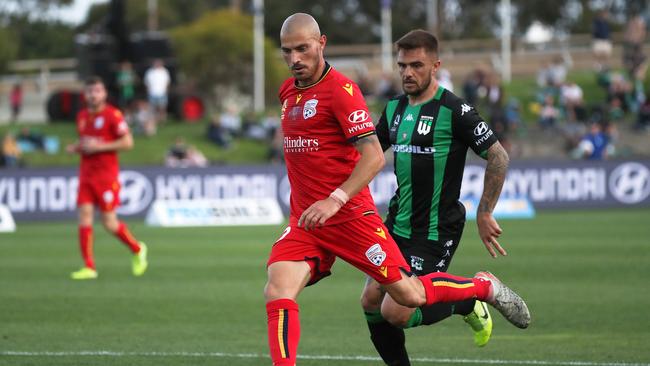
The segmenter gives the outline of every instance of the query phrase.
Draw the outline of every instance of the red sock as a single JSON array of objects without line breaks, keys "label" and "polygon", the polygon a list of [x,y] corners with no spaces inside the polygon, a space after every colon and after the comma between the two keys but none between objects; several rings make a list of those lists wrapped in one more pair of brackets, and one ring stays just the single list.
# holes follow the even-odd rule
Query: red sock
[{"label": "red sock", "polygon": [[125,223],[120,221],[117,231],[113,233],[114,235],[130,248],[133,253],[139,253],[140,250],[140,246],[138,242],[132,235],[128,229]]},{"label": "red sock", "polygon": [[79,226],[78,232],[80,249],[82,257],[85,263],[85,266],[89,268],[95,269],[95,266],[93,256],[93,226]]},{"label": "red sock", "polygon": [[424,276],[418,277],[423,284],[425,289],[427,301],[427,305],[440,302],[455,302],[470,299],[477,299],[483,301],[487,300],[491,284],[490,282],[482,279],[461,277],[442,272],[435,272]]},{"label": "red sock", "polygon": [[295,366],[297,349],[300,335],[299,308],[297,303],[290,299],[279,299],[266,303],[268,323],[268,338],[271,356],[274,366]]}]

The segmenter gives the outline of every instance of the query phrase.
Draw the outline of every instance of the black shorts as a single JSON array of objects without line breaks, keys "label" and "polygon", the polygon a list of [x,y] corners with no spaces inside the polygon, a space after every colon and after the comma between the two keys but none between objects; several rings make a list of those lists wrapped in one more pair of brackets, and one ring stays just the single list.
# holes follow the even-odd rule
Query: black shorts
[{"label": "black shorts", "polygon": [[401,237],[391,232],[390,234],[398,245],[405,259],[410,266],[413,273],[419,276],[435,272],[446,272],[457,248],[462,235],[462,232],[452,236],[442,237],[437,241],[422,239],[409,239]]}]

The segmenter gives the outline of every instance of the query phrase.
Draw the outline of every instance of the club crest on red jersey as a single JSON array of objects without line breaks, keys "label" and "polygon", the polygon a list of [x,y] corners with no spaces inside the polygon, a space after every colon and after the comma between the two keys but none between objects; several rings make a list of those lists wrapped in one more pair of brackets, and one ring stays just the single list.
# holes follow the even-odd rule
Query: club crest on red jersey
[{"label": "club crest on red jersey", "polygon": [[377,266],[381,266],[382,262],[383,263],[387,256],[385,252],[382,249],[379,243],[375,243],[366,251],[366,255],[370,262]]},{"label": "club crest on red jersey", "polygon": [[104,117],[102,116],[98,116],[94,121],[94,128],[96,129],[100,129],[103,127],[104,123]]},{"label": "club crest on red jersey", "polygon": [[317,112],[317,111],[316,107],[318,103],[318,99],[311,99],[307,101],[306,100],[303,110],[303,117],[304,119],[308,119],[315,116]]}]

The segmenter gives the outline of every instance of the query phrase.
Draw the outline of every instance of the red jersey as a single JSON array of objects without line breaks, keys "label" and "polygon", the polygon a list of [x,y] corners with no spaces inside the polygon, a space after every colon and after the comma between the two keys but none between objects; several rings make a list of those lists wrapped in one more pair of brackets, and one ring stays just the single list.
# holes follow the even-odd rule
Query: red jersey
[{"label": "red jersey", "polygon": [[[123,117],[122,113],[116,108],[107,104],[99,113],[93,113],[86,109],[81,110],[77,116],[77,130],[81,141],[88,139],[96,139],[103,142],[109,142],[117,140],[129,132],[129,128]],[[80,175],[81,180],[87,179],[98,180],[115,180],[119,173],[119,167],[117,154],[116,150],[91,154],[81,154]]]},{"label": "red jersey", "polygon": [[[287,79],[280,88],[279,97],[282,104],[282,130],[284,134],[284,153],[291,190],[290,205],[291,209],[290,222],[295,224],[304,210],[317,201],[325,199],[350,176],[360,156],[352,143],[361,138],[375,133],[374,126],[363,97],[357,85],[346,77],[326,64],[325,70],[318,82],[306,87],[297,86],[294,78]],[[364,187],[360,192],[349,200],[325,225],[331,225],[360,217],[371,212],[377,212],[368,187]]]}]

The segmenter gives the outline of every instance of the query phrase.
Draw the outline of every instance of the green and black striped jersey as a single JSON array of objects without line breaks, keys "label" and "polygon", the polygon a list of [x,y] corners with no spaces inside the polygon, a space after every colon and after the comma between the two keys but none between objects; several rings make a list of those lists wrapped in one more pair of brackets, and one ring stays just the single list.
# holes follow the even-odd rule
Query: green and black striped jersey
[{"label": "green and black striped jersey", "polygon": [[465,220],[465,209],[459,199],[462,180],[468,147],[483,158],[487,157],[487,149],[497,141],[493,132],[473,107],[449,91],[440,86],[432,99],[419,105],[409,105],[407,96],[401,95],[388,102],[376,127],[376,132],[384,151],[392,146],[394,153],[394,166],[398,187],[389,204],[389,210],[386,224],[394,234],[410,239],[439,240],[440,236],[448,236],[462,232]]}]

